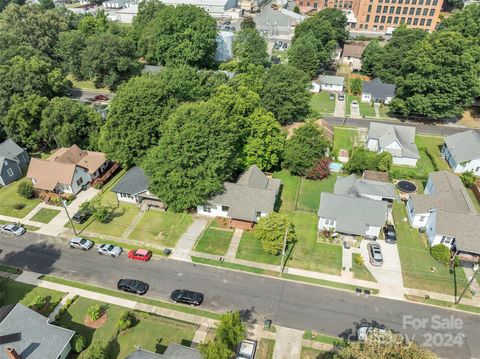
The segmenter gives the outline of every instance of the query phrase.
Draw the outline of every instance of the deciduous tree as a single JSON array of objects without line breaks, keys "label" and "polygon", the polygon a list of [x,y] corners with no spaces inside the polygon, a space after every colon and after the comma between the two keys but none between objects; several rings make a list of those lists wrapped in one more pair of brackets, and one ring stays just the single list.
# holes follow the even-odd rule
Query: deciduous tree
[{"label": "deciduous tree", "polygon": [[288,51],[288,58],[289,64],[301,70],[307,74],[312,77],[318,72],[320,65],[319,53],[315,44],[315,39],[312,34],[308,34],[303,36],[298,39],[293,43]]},{"label": "deciduous tree", "polygon": [[218,326],[215,339],[225,344],[229,349],[235,349],[240,342],[245,338],[246,329],[243,323],[242,323],[239,311],[229,311],[221,316],[220,322]]},{"label": "deciduous tree", "polygon": [[96,342],[89,346],[89,347],[83,356],[86,359],[110,359],[106,348],[102,343]]},{"label": "deciduous tree", "polygon": [[234,40],[233,51],[239,62],[239,66],[245,66],[249,64],[260,65],[264,65],[268,62],[267,45],[265,40],[256,29],[247,28],[238,32],[237,33]]},{"label": "deciduous tree", "polygon": [[352,95],[357,95],[361,94],[362,90],[362,80],[359,78],[354,78],[350,80],[350,83],[349,87],[350,93],[354,94]]},{"label": "deciduous tree", "polygon": [[287,216],[276,212],[272,212],[264,217],[260,218],[255,229],[255,237],[261,241],[263,249],[268,252],[275,255],[280,254],[284,246],[285,236],[287,243],[294,242],[296,237],[294,225]]}]

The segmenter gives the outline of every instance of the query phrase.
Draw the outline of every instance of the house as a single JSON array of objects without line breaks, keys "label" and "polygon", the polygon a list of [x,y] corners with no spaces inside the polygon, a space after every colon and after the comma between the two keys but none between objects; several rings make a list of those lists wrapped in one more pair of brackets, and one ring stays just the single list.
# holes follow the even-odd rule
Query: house
[{"label": "house", "polygon": [[129,355],[126,359],[202,359],[202,355],[197,349],[188,347],[174,343],[170,343],[167,348],[163,354],[159,354],[144,350],[139,348],[133,353]]},{"label": "house", "polygon": [[367,42],[362,42],[358,41],[360,42],[356,42],[344,45],[341,59],[341,63],[349,66],[351,70],[356,71],[360,71],[362,66],[362,55],[365,49],[368,44]]},{"label": "house", "polygon": [[366,170],[363,172],[362,179],[372,180],[374,181],[385,182],[389,182],[389,174],[386,172],[376,171],[370,170]]},{"label": "house", "polygon": [[256,165],[252,165],[247,171],[240,175],[236,183],[226,182],[223,185],[224,189],[222,193],[218,194],[209,200],[207,204],[197,206],[197,213],[201,215],[216,217],[229,218],[231,227],[250,229],[262,217],[267,215],[273,211],[281,184],[280,180],[267,177]]},{"label": "house", "polygon": [[480,134],[473,130],[472,130],[451,135],[445,138],[444,144],[441,151],[443,156],[455,173],[461,173],[469,171],[473,171],[476,176],[480,176]]},{"label": "house", "polygon": [[395,94],[396,86],[393,84],[387,84],[382,82],[379,78],[375,78],[374,80],[370,81],[363,81],[362,86],[362,91],[361,102],[368,103],[374,102],[377,103],[383,103],[387,105],[391,102]]},{"label": "house", "polygon": [[17,145],[13,140],[8,139],[1,143],[0,144],[0,185],[4,186],[22,177],[23,171],[27,167],[29,162],[29,158],[26,150]]},{"label": "house", "polygon": [[426,233],[430,246],[442,244],[461,253],[464,259],[472,256],[478,259],[480,255],[480,243],[478,239],[478,231],[480,227],[480,217],[477,213],[473,204],[460,179],[457,175],[446,171],[431,172],[423,194],[412,194],[406,204],[408,218],[411,226],[415,228],[420,228]]},{"label": "house", "polygon": [[346,177],[337,177],[334,187],[334,194],[351,196],[379,201],[385,201],[391,204],[397,197],[394,185],[391,183],[357,178],[355,174],[353,174]]},{"label": "house", "polygon": [[327,230],[339,232],[345,234],[363,236],[369,238],[378,238],[381,229],[385,224],[387,217],[387,202],[383,201],[379,201],[347,195],[343,195],[325,192],[320,193],[320,204],[318,212],[318,231]]},{"label": "house", "polygon": [[344,88],[344,78],[340,76],[334,76],[322,75],[318,77],[318,79],[313,83],[316,83],[321,91],[336,92],[343,92]]},{"label": "house", "polygon": [[134,167],[129,170],[126,173],[116,184],[111,191],[115,193],[118,201],[123,202],[137,204],[146,209],[153,207],[163,209],[165,209],[165,205],[160,200],[160,199],[148,190],[148,179],[143,169],[139,167]]},{"label": "house", "polygon": [[111,164],[103,153],[81,150],[78,146],[74,145],[69,148],[61,148],[55,151],[48,159],[44,160],[36,158],[31,159],[27,174],[27,178],[31,179],[35,189],[43,191],[49,191],[61,194],[66,193],[76,195],[83,187],[88,185],[108,171]]},{"label": "house", "polygon": [[416,131],[415,127],[393,125],[381,123],[371,122],[368,133],[367,147],[370,151],[379,152],[387,152],[392,155],[394,164],[399,165],[416,166],[417,161],[420,157],[419,152],[415,143],[415,137]]},{"label": "house", "polygon": [[40,359],[52,358],[59,359],[65,359],[71,351],[70,341],[76,332],[49,323],[47,318],[40,314],[20,304],[15,304],[0,307],[0,333],[2,336],[0,343],[0,358],[17,358]]}]

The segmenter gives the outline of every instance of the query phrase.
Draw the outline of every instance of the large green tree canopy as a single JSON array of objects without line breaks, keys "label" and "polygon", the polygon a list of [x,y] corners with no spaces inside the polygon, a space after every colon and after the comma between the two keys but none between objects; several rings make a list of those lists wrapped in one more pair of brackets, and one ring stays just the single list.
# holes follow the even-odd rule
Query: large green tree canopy
[{"label": "large green tree canopy", "polygon": [[[315,44],[315,39],[313,35],[309,34],[301,37],[294,42],[288,51],[288,58],[289,64],[303,71],[311,77],[312,77],[316,74],[320,67],[320,61],[325,61],[325,55],[319,52]],[[327,51],[327,55],[330,59],[330,55]]]},{"label": "large green tree canopy", "polygon": [[234,41],[234,48],[233,46],[234,53],[239,62],[240,66],[249,64],[258,65],[264,65],[268,62],[267,45],[266,41],[256,29],[246,28],[236,33]]},{"label": "large green tree canopy", "polygon": [[473,40],[476,44],[480,44],[480,4],[473,4],[468,6],[467,6],[461,11],[455,13],[451,16],[448,17],[440,24],[439,31],[455,31],[461,33],[465,37]]},{"label": "large green tree canopy", "polygon": [[194,5],[160,6],[151,5],[137,15],[137,19],[134,23],[134,32],[138,38],[138,53],[150,63],[166,65],[179,64],[186,64],[194,66],[207,67],[212,65],[216,47],[216,38],[217,34],[216,21],[203,9]]}]

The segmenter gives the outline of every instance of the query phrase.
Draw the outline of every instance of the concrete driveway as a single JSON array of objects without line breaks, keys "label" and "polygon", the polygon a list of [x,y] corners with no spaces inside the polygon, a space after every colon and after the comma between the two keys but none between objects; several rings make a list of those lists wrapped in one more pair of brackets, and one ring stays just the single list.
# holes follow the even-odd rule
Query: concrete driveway
[{"label": "concrete driveway", "polygon": [[350,105],[350,117],[355,118],[361,118],[360,108],[358,103],[355,107],[352,102]]},{"label": "concrete driveway", "polygon": [[338,94],[336,94],[335,105],[334,116],[339,117],[345,117],[345,106],[346,108],[345,102],[345,98],[343,101],[339,101],[338,98]]},{"label": "concrete driveway", "polygon": [[365,265],[375,278],[380,286],[380,291],[383,296],[395,299],[404,299],[404,288],[401,265],[397,244],[388,244],[383,240],[377,240],[376,242],[380,245],[384,261],[382,266],[377,267],[370,264],[367,246],[373,241],[363,239],[360,245],[361,254],[364,259]]}]

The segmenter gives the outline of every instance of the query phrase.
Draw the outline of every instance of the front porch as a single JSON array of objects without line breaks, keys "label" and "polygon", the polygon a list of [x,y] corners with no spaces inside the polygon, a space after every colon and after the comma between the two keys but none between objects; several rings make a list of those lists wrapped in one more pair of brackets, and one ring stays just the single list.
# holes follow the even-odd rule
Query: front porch
[{"label": "front porch", "polygon": [[102,172],[99,175],[99,176],[92,180],[90,183],[92,187],[99,187],[104,185],[116,172],[120,167],[120,164],[116,162],[111,162],[109,166]]}]

